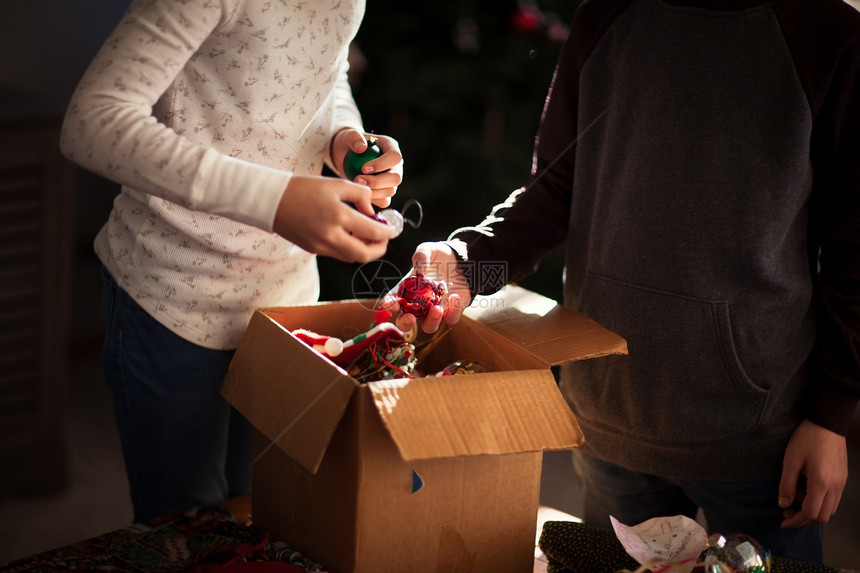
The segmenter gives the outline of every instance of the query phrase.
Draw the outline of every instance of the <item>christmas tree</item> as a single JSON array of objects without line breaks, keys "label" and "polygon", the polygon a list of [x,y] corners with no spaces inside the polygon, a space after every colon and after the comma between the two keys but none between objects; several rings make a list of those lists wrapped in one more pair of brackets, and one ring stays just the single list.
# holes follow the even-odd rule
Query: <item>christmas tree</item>
[{"label": "christmas tree", "polygon": [[[391,242],[383,262],[388,276],[407,273],[414,248],[422,241],[445,239],[456,227],[478,224],[494,205],[528,181],[534,141],[553,70],[578,2],[469,0],[403,4],[385,0],[368,0],[364,21],[355,41],[350,73],[353,90],[367,130],[397,138],[405,159],[405,177],[391,205],[398,209],[411,198],[421,203],[424,217],[418,230],[407,226],[402,235]],[[356,288],[356,274],[374,273],[377,269],[320,259],[324,301],[366,295],[367,289]],[[546,259],[537,274],[522,284],[557,299],[561,291],[560,255]],[[416,215],[411,208],[406,217]]]}]

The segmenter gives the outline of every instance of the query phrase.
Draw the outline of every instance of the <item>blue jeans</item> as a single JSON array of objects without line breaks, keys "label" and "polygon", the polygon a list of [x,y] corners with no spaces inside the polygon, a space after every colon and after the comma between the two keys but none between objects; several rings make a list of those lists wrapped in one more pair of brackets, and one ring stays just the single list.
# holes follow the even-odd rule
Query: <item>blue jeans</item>
[{"label": "blue jeans", "polygon": [[808,562],[821,563],[823,550],[823,527],[819,525],[790,529],[781,529],[782,509],[777,506],[778,480],[738,482],[675,481],[629,470],[584,454],[575,450],[573,454],[575,470],[580,477],[583,494],[583,521],[593,525],[611,529],[610,514],[626,525],[635,525],[657,516],[685,515],[695,520],[697,511],[701,507],[709,533],[727,534],[742,533],[751,536],[774,555]]},{"label": "blue jeans", "polygon": [[107,271],[103,269],[103,313],[106,335],[102,356],[102,367],[105,378],[112,391],[115,412],[136,522],[164,514],[212,504],[251,491],[252,439],[253,429],[249,423],[222,398],[220,391],[233,352],[207,349],[182,339],[155,320],[121,289]]}]

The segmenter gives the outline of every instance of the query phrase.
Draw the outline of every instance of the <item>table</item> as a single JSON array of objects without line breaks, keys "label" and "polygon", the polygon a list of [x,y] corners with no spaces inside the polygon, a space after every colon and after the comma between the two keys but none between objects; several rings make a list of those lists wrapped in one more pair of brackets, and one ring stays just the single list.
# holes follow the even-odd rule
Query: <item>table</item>
[{"label": "table", "polygon": [[[541,550],[539,546],[539,541],[540,535],[543,529],[543,524],[548,521],[568,521],[581,522],[579,518],[553,508],[544,506],[540,506],[538,510],[538,516],[535,540],[535,556],[533,573],[546,573],[547,569],[547,564],[546,557]],[[251,514],[250,496],[244,496],[218,504],[226,509],[241,523],[250,524],[251,520],[250,512]]]},{"label": "table", "polygon": [[[113,571],[123,573],[146,573],[158,571],[190,571],[194,573],[295,573],[327,570],[283,542],[271,539],[268,534],[256,528],[250,520],[251,501],[248,495],[183,514],[173,514],[124,528],[68,546],[16,561],[0,568],[0,573],[79,571]],[[536,527],[534,573],[546,573],[550,561],[555,570],[576,573],[593,573],[637,570],[638,564],[628,556],[612,532],[591,527],[572,516],[547,507],[540,507]],[[837,569],[775,557],[771,573],[838,573]]]},{"label": "table", "polygon": [[[256,528],[251,521],[251,496],[241,496],[210,507],[183,514],[173,514],[136,524],[67,546],[48,551],[1,566],[0,573],[12,573],[38,571],[46,573],[71,570],[84,571],[110,571],[134,573],[174,570],[185,570],[200,573],[219,571],[240,573],[249,563],[257,566],[252,569],[301,573],[322,566],[306,558],[287,544],[270,538],[268,534]],[[545,573],[547,569],[546,559],[538,547],[538,540],[544,521],[577,520],[572,516],[547,507],[540,507],[535,539],[535,557],[533,573]]]}]

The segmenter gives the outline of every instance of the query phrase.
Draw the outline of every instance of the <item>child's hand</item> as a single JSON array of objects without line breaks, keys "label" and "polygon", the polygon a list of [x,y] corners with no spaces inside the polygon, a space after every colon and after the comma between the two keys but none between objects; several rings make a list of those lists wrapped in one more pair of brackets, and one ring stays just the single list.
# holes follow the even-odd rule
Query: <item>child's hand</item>
[{"label": "child's hand", "polygon": [[[397,141],[389,137],[380,135],[374,135],[377,144],[382,152],[381,156],[364,164],[361,174],[355,178],[355,182],[370,187],[372,191],[372,200],[373,204],[383,208],[389,206],[398,186],[402,183],[403,175],[403,159]],[[367,148],[367,136],[356,130],[347,128],[339,131],[335,134],[332,144],[332,160],[338,171],[339,176],[343,177],[343,164],[346,153],[350,149],[358,153],[363,153]]]},{"label": "child's hand", "polygon": [[[309,252],[338,259],[345,262],[367,262],[381,257],[385,252],[393,231],[391,226],[372,220],[371,192],[367,187],[336,178],[316,176],[293,176],[288,183],[275,215],[273,231]],[[355,210],[348,203],[355,205]]]},{"label": "child's hand", "polygon": [[[443,320],[450,325],[458,322],[463,311],[471,301],[471,294],[467,279],[460,270],[456,257],[450,245],[444,242],[427,242],[418,245],[412,258],[413,268],[409,274],[421,273],[429,278],[444,281],[447,286],[447,294],[442,297],[441,304],[433,307],[422,323],[422,330],[427,333],[435,333]],[[413,314],[405,313],[396,318],[395,323],[402,331],[411,330],[419,320]],[[401,311],[396,289],[386,295],[382,308],[395,314]]]}]

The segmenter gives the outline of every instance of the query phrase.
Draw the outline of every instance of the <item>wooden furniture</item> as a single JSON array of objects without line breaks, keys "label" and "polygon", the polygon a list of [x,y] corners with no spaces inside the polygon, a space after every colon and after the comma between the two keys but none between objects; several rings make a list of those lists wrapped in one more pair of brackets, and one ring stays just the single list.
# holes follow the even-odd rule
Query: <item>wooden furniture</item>
[{"label": "wooden furniture", "polygon": [[0,492],[4,495],[20,493],[44,493],[62,489],[67,479],[63,426],[66,403],[69,335],[69,292],[70,288],[72,209],[72,168],[59,151],[59,119],[38,120],[0,124],[0,469]]}]

